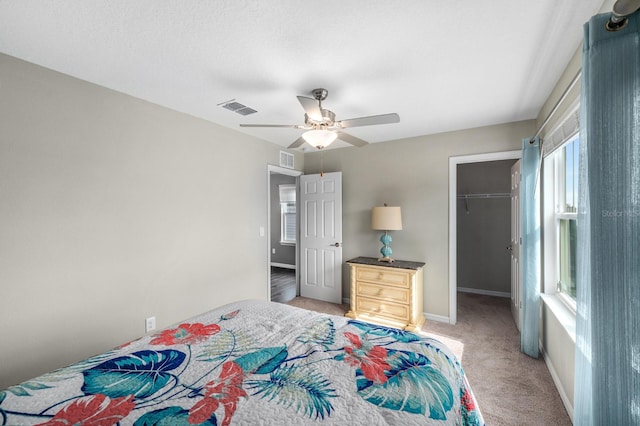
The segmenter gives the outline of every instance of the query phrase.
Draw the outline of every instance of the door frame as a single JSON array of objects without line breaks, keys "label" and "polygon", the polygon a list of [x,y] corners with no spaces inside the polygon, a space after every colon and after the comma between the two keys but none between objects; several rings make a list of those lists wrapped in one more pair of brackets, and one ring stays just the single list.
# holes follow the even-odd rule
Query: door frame
[{"label": "door frame", "polygon": [[[521,254],[521,206],[521,197],[522,191],[521,187],[522,179],[522,160],[518,160],[511,166],[511,189],[510,193],[511,207],[511,228],[510,251],[511,277],[511,292],[510,309],[519,333],[521,330],[522,305],[521,298],[522,293],[520,264]],[[516,205],[520,216],[514,223],[514,214],[513,216],[514,205]],[[514,192],[517,188],[517,200],[514,204]],[[514,179],[513,169],[517,167],[517,174]],[[514,249],[517,255],[514,269]]]},{"label": "door frame", "polygon": [[522,158],[522,151],[520,150],[498,152],[449,157],[449,323],[454,325],[457,321],[457,166],[460,164],[508,160],[512,159],[515,160]]},{"label": "door frame", "polygon": [[[274,165],[267,165],[267,230],[266,234],[267,240],[266,248],[267,252],[267,300],[271,302],[271,219],[271,174],[281,174],[296,177],[296,189],[299,193],[299,176],[303,175],[303,171],[296,170]],[[298,272],[299,254],[298,245],[296,245],[296,286],[298,286],[299,281]],[[296,221],[297,227],[299,222],[299,209],[296,209]]]}]

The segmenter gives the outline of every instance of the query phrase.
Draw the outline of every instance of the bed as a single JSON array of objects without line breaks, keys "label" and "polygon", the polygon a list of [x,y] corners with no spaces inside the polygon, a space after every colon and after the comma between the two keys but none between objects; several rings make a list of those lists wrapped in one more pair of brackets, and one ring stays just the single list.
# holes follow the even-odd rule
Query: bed
[{"label": "bed", "polygon": [[483,425],[484,421],[460,363],[447,347],[438,341],[421,335],[330,315],[321,314],[277,303],[251,300],[229,304],[123,345],[107,352],[0,391],[0,425],[114,425],[321,425],[382,425]]}]

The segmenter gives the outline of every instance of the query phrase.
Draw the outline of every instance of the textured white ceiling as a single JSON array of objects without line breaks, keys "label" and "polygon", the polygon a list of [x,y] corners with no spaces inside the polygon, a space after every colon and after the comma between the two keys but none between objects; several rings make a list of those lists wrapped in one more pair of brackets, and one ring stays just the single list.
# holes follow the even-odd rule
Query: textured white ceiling
[{"label": "textured white ceiling", "polygon": [[[0,52],[241,131],[287,147],[303,132],[296,129],[239,128],[240,123],[302,124],[305,115],[296,97],[322,86],[330,91],[323,105],[342,119],[395,112],[400,115],[400,123],[351,129],[347,132],[371,142],[383,141],[535,118],[581,40],[583,23],[599,10],[604,0],[335,0],[313,1],[291,0],[47,0],[0,0]],[[232,98],[259,111],[244,118],[217,105]]]}]

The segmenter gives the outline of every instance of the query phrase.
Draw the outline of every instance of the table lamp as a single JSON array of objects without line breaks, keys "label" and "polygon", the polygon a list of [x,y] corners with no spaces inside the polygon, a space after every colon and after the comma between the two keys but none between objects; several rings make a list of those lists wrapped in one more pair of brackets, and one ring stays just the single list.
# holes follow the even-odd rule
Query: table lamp
[{"label": "table lamp", "polygon": [[385,231],[380,238],[383,245],[380,251],[383,256],[377,260],[391,263],[395,260],[391,258],[392,251],[389,245],[392,241],[392,239],[388,232],[394,230],[402,230],[401,209],[397,206],[388,206],[385,202],[384,206],[373,207],[371,225],[372,229]]}]

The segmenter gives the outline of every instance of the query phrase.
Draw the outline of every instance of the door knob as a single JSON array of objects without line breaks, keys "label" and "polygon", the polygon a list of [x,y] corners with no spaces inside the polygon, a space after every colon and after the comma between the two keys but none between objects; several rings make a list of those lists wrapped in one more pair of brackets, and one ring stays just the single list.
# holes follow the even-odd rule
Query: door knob
[{"label": "door knob", "polygon": [[510,245],[505,248],[509,251],[512,251],[513,249],[512,245]]},{"label": "door knob", "polygon": [[337,242],[333,244],[330,246],[339,247],[341,246],[341,243],[339,242]]}]

